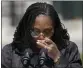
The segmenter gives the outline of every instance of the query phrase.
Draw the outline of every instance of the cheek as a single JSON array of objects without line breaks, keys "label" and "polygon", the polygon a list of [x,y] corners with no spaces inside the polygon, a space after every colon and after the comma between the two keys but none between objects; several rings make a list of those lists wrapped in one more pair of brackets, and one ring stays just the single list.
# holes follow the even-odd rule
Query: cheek
[{"label": "cheek", "polygon": [[38,36],[34,36],[33,38],[36,42],[38,40]]}]

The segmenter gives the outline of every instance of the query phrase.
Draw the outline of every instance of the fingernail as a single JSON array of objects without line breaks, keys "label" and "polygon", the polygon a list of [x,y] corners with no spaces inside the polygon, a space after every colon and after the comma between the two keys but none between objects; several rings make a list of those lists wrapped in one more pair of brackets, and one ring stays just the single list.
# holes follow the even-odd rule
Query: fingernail
[{"label": "fingernail", "polygon": [[39,42],[39,40],[36,41]]},{"label": "fingernail", "polygon": [[39,44],[39,42],[35,42],[38,44]]}]

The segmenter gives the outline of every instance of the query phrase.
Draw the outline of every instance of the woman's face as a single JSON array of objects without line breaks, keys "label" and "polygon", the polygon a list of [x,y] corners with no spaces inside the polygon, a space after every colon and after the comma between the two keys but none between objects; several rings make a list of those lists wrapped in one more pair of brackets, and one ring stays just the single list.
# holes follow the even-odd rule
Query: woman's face
[{"label": "woman's face", "polygon": [[37,16],[34,23],[32,27],[31,33],[32,37],[36,40],[42,40],[46,37],[51,38],[51,36],[52,36],[54,31],[53,26],[53,22],[49,16],[44,15],[40,15],[38,16]]}]

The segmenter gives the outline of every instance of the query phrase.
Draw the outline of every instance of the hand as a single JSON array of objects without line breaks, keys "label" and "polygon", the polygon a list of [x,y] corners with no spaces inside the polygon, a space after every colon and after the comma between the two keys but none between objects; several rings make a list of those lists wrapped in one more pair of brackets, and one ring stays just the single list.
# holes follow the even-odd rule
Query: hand
[{"label": "hand", "polygon": [[45,40],[37,40],[37,44],[42,48],[44,48],[48,50],[48,56],[54,60],[55,63],[57,60],[60,56],[60,52],[57,47],[55,43],[51,40],[47,38],[43,39]]}]

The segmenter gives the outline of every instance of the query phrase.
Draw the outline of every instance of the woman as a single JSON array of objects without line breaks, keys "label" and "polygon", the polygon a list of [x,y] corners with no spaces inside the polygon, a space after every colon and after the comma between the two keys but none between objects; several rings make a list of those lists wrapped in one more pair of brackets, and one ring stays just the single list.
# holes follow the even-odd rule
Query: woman
[{"label": "woman", "polygon": [[[19,23],[19,24],[14,35],[14,38],[12,43],[8,45],[5,46],[2,51],[2,68],[21,68],[25,67],[22,62],[22,57],[23,59],[24,54],[28,48],[32,50],[27,52],[33,52],[34,55],[32,57],[30,61],[32,62],[30,62],[33,66],[33,68],[34,68],[39,64],[38,59],[38,55],[39,57],[40,52],[42,52],[46,53],[49,58],[51,59],[50,61],[50,63],[52,59],[53,65],[53,66],[50,64],[52,66],[51,68],[81,68],[82,64],[81,61],[80,56],[77,45],[73,42],[69,41],[69,34],[68,34],[66,29],[64,27],[63,29],[62,23],[61,23],[57,13],[52,5],[45,3],[35,3],[33,4],[27,8],[27,9],[23,17]],[[45,63],[48,64],[46,68],[50,68],[49,64],[48,63],[49,62]],[[27,66],[29,64],[28,62]],[[38,68],[40,68],[39,66]]]}]

